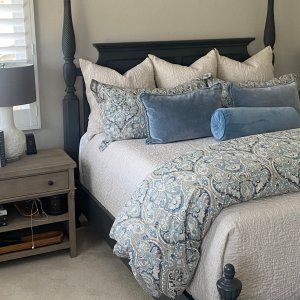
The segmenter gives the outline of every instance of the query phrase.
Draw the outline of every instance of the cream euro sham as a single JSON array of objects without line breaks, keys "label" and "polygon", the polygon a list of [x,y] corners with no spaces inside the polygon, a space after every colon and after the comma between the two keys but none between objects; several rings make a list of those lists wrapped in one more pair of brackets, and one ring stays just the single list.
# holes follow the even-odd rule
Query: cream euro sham
[{"label": "cream euro sham", "polygon": [[218,50],[215,49],[216,54],[218,59],[218,68],[217,77],[225,81],[237,83],[241,83],[249,81],[259,82],[268,81],[274,78],[273,56],[273,52],[270,46],[264,49],[251,57],[244,62],[239,62],[219,54]]},{"label": "cream euro sham", "polygon": [[107,84],[123,88],[134,88],[155,89],[154,71],[153,66],[149,58],[146,58],[143,62],[130,70],[123,75],[112,69],[97,65],[85,59],[79,59],[80,65],[86,86],[86,93],[91,111],[88,124],[87,135],[89,140],[96,135],[103,132],[103,121],[102,119],[103,115],[102,106],[98,104],[90,88],[91,83],[93,79],[104,84]]},{"label": "cream euro sham", "polygon": [[148,55],[152,62],[154,67],[155,77],[156,84],[158,88],[173,88],[177,86],[188,82],[196,78],[209,73],[216,77],[217,73],[217,54],[214,49],[206,55],[202,57],[195,62],[189,67],[170,63],[151,54]]}]

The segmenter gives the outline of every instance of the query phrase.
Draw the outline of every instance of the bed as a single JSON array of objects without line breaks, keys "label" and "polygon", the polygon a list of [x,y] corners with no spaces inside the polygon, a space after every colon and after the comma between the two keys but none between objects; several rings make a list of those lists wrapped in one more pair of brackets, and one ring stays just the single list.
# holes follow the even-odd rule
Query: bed
[{"label": "bed", "polygon": [[[300,247],[291,242],[299,239],[299,195],[293,194],[284,196],[273,197],[263,202],[257,203],[253,202],[226,209],[220,214],[207,235],[202,246],[202,256],[199,266],[207,272],[197,272],[186,294],[191,299],[219,299],[219,293],[225,299],[236,299],[241,290],[240,281],[234,279],[233,265],[227,265],[225,275],[222,279],[222,270],[225,264],[229,262],[234,265],[243,284],[241,299],[299,299],[300,291],[297,285],[300,265],[297,256]],[[63,33],[63,48],[65,60],[64,71],[66,86],[66,95],[64,99],[64,125],[65,149],[70,156],[79,163],[80,169],[77,173],[77,195],[78,211],[82,211],[104,237],[110,245],[114,246],[115,242],[109,238],[109,232],[117,214],[145,176],[164,163],[188,151],[217,143],[211,138],[159,146],[146,146],[142,140],[135,140],[115,142],[103,153],[98,152],[98,146],[104,136],[98,135],[88,142],[83,134],[86,130],[89,113],[89,108],[84,92],[83,97],[82,115],[79,101],[74,87],[77,76],[81,77],[81,71],[74,65],[75,45],[75,37],[73,28],[70,1],[64,0],[65,9]],[[247,46],[255,38],[221,39],[186,41],[128,43],[94,44],[99,52],[98,64],[112,68],[123,73],[142,61],[150,52],[171,62],[188,65],[213,48],[217,48],[222,54],[242,62],[249,57]],[[275,47],[274,1],[269,1],[264,43]],[[281,242],[274,248],[274,240]],[[221,278],[218,285],[219,291],[216,287],[216,281]],[[281,260],[283,254],[289,259]],[[256,226],[252,226],[254,218]],[[249,223],[253,229],[249,231]]]},{"label": "bed", "polygon": [[[300,223],[298,212],[300,211],[299,195],[295,194],[273,197],[263,202],[253,202],[231,207],[222,211],[208,233],[202,246],[202,256],[198,270],[205,270],[205,272],[198,271],[188,291],[196,299],[217,299],[216,281],[220,278],[224,262],[232,262],[239,271],[238,276],[245,283],[241,299],[262,299],[266,295],[271,299],[276,299],[280,289],[278,285],[283,284],[282,273],[284,269],[286,278],[294,278],[294,284],[300,279],[296,277],[299,266],[297,253],[300,247],[300,240],[298,249],[293,246],[293,241],[297,240]],[[85,135],[81,140],[79,159],[80,169],[80,181],[87,190],[97,199],[101,199],[101,203],[114,218],[120,212],[125,202],[129,200],[141,181],[152,171],[166,162],[186,152],[205,147],[217,143],[213,138],[202,139],[171,144],[147,146],[143,140],[132,140],[115,142],[104,152],[99,151],[98,146],[104,135],[98,135],[87,143]],[[282,299],[296,299],[300,291],[296,289]],[[281,260],[282,254],[287,255],[291,258],[285,261]],[[275,247],[273,241],[280,237],[280,244]],[[257,288],[264,286],[266,290]],[[257,222],[253,227],[253,220]],[[278,272],[274,276],[274,269]],[[281,226],[284,222],[285,226]]]},{"label": "bed", "polygon": [[[85,135],[81,140],[79,160],[80,168],[80,182],[94,195],[96,199],[101,199],[101,202],[115,218],[123,206],[122,204],[128,200],[136,189],[139,183],[151,172],[169,160],[187,152],[216,143],[213,138],[200,139],[173,144],[147,146],[143,140],[131,140],[115,142],[107,150],[100,153],[99,149],[99,145],[103,138],[103,134],[99,134],[86,144],[86,139]],[[114,189],[109,188],[114,185]],[[100,171],[99,165],[102,166]]]}]

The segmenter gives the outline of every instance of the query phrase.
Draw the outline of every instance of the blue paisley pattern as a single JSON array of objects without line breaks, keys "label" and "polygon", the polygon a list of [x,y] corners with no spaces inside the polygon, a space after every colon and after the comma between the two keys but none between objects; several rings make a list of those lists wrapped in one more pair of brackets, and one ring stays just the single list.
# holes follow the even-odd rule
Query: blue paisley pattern
[{"label": "blue paisley pattern", "polygon": [[147,138],[147,126],[144,109],[139,97],[140,94],[146,92],[146,93],[166,95],[180,94],[194,91],[199,89],[206,88],[206,82],[210,77],[212,75],[205,75],[188,82],[180,85],[174,88],[157,88],[153,90],[122,88],[100,83],[95,80],[92,80],[91,85],[91,89],[98,103],[98,105],[102,107],[103,115],[103,122],[105,134],[105,138],[99,147],[101,151],[105,150],[110,143],[120,140]]},{"label": "blue paisley pattern", "polygon": [[157,169],[143,181],[123,210],[116,219],[111,231],[111,237],[117,241],[114,250],[116,255],[130,259],[130,264],[134,275],[143,288],[155,297],[164,294],[171,298],[178,296],[189,286],[195,272],[200,256],[201,242],[215,219],[225,207],[251,200],[300,191],[300,129],[292,130],[253,136],[223,142],[179,157]]}]

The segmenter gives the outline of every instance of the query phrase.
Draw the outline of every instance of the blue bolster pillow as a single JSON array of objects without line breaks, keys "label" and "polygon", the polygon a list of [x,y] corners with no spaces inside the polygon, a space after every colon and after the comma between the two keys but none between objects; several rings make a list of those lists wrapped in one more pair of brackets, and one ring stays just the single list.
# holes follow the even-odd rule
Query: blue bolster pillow
[{"label": "blue bolster pillow", "polygon": [[292,129],[296,128],[300,128],[300,115],[294,108],[290,107],[239,107],[235,108],[221,108],[216,110],[212,116],[211,121],[211,130],[214,137],[219,140],[227,140],[245,136]]}]

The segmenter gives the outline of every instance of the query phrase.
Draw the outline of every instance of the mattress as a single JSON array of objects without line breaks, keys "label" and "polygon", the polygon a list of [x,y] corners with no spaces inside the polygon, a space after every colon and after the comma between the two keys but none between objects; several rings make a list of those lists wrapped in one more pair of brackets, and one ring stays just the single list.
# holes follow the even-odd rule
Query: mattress
[{"label": "mattress", "polygon": [[[216,287],[216,281],[221,277],[223,266],[227,263],[233,263],[237,270],[237,276],[243,283],[243,290],[240,299],[273,299],[300,300],[300,197],[298,193],[269,198],[264,201],[253,201],[230,207],[222,211],[215,221],[203,242],[201,250],[201,259],[189,291],[196,300],[204,299],[209,300],[219,299]],[[80,152],[80,178],[82,183],[93,195],[113,216],[117,215],[143,179],[155,169],[179,155],[217,143],[213,138],[209,138],[163,145],[146,145],[144,140],[133,140],[114,142],[103,153],[98,149],[104,135],[97,135],[89,142],[85,136],[81,139]]]}]

